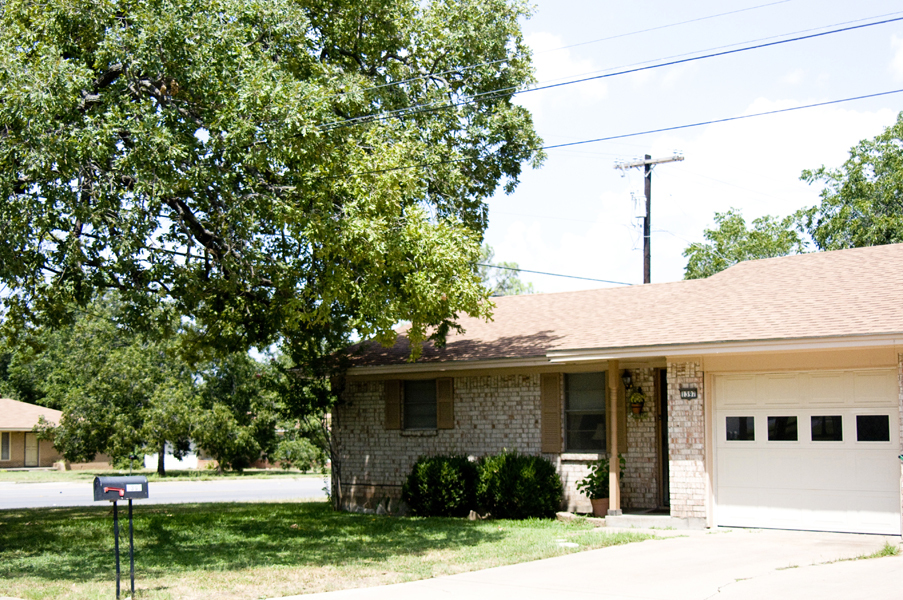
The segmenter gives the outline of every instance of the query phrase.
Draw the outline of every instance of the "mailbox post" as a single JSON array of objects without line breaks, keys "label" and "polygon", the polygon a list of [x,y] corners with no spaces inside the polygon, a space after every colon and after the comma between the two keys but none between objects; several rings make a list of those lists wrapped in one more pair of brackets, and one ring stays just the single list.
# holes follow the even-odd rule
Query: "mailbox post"
[{"label": "mailbox post", "polygon": [[140,476],[120,476],[116,477],[95,477],[93,483],[94,501],[112,501],[113,505],[114,527],[114,542],[116,566],[116,599],[120,598],[120,564],[119,545],[118,500],[128,500],[129,535],[131,595],[134,599],[135,591],[133,525],[132,499],[148,499],[148,482],[146,477]]}]

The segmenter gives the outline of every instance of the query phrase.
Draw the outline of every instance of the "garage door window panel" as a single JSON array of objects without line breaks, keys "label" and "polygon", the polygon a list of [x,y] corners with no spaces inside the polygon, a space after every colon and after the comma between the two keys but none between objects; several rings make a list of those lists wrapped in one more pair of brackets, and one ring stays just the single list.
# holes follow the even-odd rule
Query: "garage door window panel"
[{"label": "garage door window panel", "polygon": [[568,451],[589,451],[604,452],[606,447],[605,408],[605,373],[579,373],[566,375],[566,402],[565,406],[566,420],[566,446]]},{"label": "garage door window panel", "polygon": [[856,415],[857,429],[857,441],[862,442],[890,442],[889,415]]},{"label": "garage door window panel", "polygon": [[798,441],[798,424],[796,416],[767,416],[768,436],[768,441]]},{"label": "garage door window panel", "polygon": [[811,440],[814,442],[839,442],[843,441],[843,437],[842,416],[836,415],[830,416],[811,416],[810,420],[811,426]]},{"label": "garage door window panel", "polygon": [[728,416],[726,419],[726,441],[755,441],[755,419],[751,416]]}]

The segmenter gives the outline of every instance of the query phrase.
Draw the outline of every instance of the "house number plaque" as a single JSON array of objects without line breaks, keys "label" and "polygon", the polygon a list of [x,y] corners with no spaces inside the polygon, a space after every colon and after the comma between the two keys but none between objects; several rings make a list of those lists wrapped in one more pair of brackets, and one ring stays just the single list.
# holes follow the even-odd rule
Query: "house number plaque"
[{"label": "house number plaque", "polygon": [[698,398],[698,392],[697,388],[682,388],[679,390],[680,398],[685,400],[696,399]]}]

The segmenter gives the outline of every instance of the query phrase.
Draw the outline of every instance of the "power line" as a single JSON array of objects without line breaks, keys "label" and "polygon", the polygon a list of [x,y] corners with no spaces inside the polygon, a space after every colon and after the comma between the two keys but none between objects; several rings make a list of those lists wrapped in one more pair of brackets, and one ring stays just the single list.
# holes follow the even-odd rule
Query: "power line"
[{"label": "power line", "polygon": [[333,130],[366,122],[381,121],[395,117],[405,117],[430,112],[454,108],[474,103],[478,99],[508,93],[513,96],[530,92],[552,89],[570,85],[625,75],[707,59],[780,45],[889,23],[903,21],[903,17],[896,17],[885,20],[862,24],[791,38],[686,58],[607,73],[579,79],[533,87],[521,90],[514,87],[501,88],[475,94],[466,99],[457,102],[445,103],[436,102],[416,105],[384,112],[369,114],[324,124],[317,126],[318,130]]},{"label": "power line", "polygon": [[726,118],[650,130],[635,133],[625,134],[548,146],[540,149],[546,150],[624,138],[696,127],[776,114],[836,104],[852,101],[872,98],[901,93],[903,89],[889,91],[823,102],[800,106]]},{"label": "power line", "polygon": [[[542,54],[600,42],[612,40],[697,22],[786,3],[794,0],[780,0],[780,1],[763,4],[727,12],[697,18],[685,21],[667,24],[647,29],[624,33],[607,37],[539,51],[533,54]],[[364,92],[402,85],[435,77],[452,74],[485,66],[489,66],[520,58],[525,58],[527,55],[515,55],[506,58],[463,66],[439,72],[420,75],[402,80],[390,82],[361,89],[360,91]],[[323,98],[327,99],[342,95],[342,93],[335,93]]]},{"label": "power line", "polygon": [[[546,146],[534,149],[534,151],[547,150],[628,138],[721,123],[825,106],[901,93],[903,89],[897,89],[888,91],[805,105],[751,114],[706,121],[618,135]],[[430,167],[469,161],[472,158],[461,158],[429,163],[422,163],[357,172],[347,174],[324,177],[323,179],[336,179],[364,175],[377,174],[424,167]]]},{"label": "power line", "polygon": [[599,282],[630,286],[635,284],[622,282],[577,276],[544,272],[496,265],[477,263],[477,266],[500,269],[536,274],[559,277],[576,279]]},{"label": "power line", "polygon": [[548,52],[562,50],[600,42],[612,40],[639,34],[651,32],[678,26],[712,19],[781,4],[787,3],[793,0],[780,0],[780,1],[764,4],[712,15],[701,17],[679,22],[635,31],[577,43],[544,51],[542,52]]}]

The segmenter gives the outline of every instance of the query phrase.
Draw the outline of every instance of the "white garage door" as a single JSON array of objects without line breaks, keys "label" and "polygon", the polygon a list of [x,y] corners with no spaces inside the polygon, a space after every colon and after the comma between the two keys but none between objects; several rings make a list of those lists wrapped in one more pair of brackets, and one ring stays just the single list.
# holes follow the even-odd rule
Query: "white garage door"
[{"label": "white garage door", "polygon": [[888,534],[901,534],[900,416],[896,373],[891,370],[726,375],[714,376],[715,428],[715,521],[717,525]]}]

